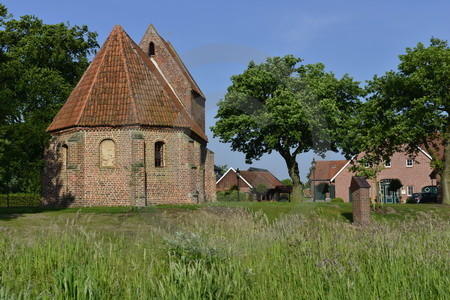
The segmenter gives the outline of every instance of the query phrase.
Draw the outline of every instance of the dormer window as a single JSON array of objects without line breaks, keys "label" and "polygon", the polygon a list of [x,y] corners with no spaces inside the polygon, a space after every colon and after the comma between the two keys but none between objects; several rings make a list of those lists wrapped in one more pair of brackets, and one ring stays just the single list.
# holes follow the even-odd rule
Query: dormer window
[{"label": "dormer window", "polygon": [[155,54],[155,47],[153,42],[150,42],[149,47],[149,56],[154,56]]}]

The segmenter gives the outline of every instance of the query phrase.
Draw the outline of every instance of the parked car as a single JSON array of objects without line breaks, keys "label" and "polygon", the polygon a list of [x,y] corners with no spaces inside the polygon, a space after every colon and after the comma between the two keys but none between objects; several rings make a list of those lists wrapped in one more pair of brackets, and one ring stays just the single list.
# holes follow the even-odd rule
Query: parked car
[{"label": "parked car", "polygon": [[437,194],[433,193],[413,193],[410,198],[414,200],[413,204],[414,203],[418,203],[420,204],[427,203],[437,203]]},{"label": "parked car", "polygon": [[437,186],[426,186],[422,188],[421,192],[424,193],[431,193],[438,194],[438,190]]}]

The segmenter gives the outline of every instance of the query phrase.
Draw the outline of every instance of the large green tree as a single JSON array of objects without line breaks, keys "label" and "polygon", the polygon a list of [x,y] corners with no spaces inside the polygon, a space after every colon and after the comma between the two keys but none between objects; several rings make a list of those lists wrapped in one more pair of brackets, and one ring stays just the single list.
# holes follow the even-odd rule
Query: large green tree
[{"label": "large green tree", "polygon": [[8,14],[6,7],[0,3],[0,179],[2,192],[39,192],[40,186],[40,175],[43,165],[43,155],[45,145],[49,138],[45,130],[87,67],[89,55],[95,52],[98,47],[96,39],[97,34],[89,31],[86,26],[72,26],[63,23],[52,25],[45,24],[36,17],[27,15],[17,19]]},{"label": "large green tree", "polygon": [[358,98],[362,92],[357,82],[345,74],[340,80],[332,72],[326,72],[323,63],[301,65],[301,59],[289,56],[268,58],[266,62],[258,65],[252,62],[242,74],[231,77],[232,84],[229,88],[223,100],[219,101],[218,106],[217,122],[211,129],[216,137],[220,138],[221,142],[231,143],[232,150],[244,152],[248,164],[267,153],[277,152],[283,157],[293,184],[293,200],[299,201],[301,197],[301,185],[299,173],[298,154],[312,150],[319,154],[323,154],[328,150],[336,151],[341,139],[345,122],[354,115],[355,110],[360,104]]},{"label": "large green tree", "polygon": [[393,153],[406,151],[414,157],[422,148],[432,155],[432,166],[440,176],[444,202],[450,203],[450,59],[450,50],[447,42],[433,37],[427,47],[420,42],[415,48],[407,48],[405,54],[399,56],[400,62],[397,71],[391,71],[382,76],[375,76],[367,85],[369,96],[360,111],[359,118],[353,120],[353,127],[358,130],[350,130],[345,148],[349,151],[353,147],[358,147],[366,152],[366,159],[374,163],[379,163],[383,160],[388,160]]}]

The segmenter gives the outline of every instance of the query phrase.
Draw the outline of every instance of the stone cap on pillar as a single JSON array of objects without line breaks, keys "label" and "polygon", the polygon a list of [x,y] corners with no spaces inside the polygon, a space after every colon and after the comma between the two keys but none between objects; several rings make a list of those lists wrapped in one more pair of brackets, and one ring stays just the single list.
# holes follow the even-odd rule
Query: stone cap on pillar
[{"label": "stone cap on pillar", "polygon": [[353,176],[351,182],[350,186],[350,190],[352,193],[359,189],[363,188],[367,188],[366,189],[371,187],[370,185],[364,177]]}]

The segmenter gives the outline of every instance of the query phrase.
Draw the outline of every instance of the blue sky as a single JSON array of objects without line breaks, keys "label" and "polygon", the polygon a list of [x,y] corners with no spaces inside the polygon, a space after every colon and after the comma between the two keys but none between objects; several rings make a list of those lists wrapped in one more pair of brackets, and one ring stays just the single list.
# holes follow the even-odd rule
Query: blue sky
[{"label": "blue sky", "polygon": [[[431,36],[450,40],[450,1],[384,0],[374,1],[335,1],[329,0],[299,1],[200,1],[76,0],[0,0],[15,17],[27,14],[36,15],[47,23],[69,22],[73,25],[88,25],[90,30],[99,33],[98,39],[101,45],[115,25],[121,25],[137,43],[151,22],[165,39],[171,41],[207,97],[207,127],[213,125],[216,112],[216,102],[222,97],[230,83],[229,76],[243,72],[251,59],[261,63],[265,57],[292,54],[303,59],[305,63],[321,62],[338,76],[348,73],[361,83],[373,76],[395,68],[398,64],[398,55],[404,53],[406,47],[413,47],[419,42],[427,43]],[[219,143],[208,130],[210,141],[209,148],[216,153],[216,164],[247,169],[243,154],[231,151],[229,145]],[[252,163],[256,167],[268,168],[280,179],[289,177],[284,162],[277,152]],[[299,156],[302,181],[304,181],[312,158],[323,159],[310,152]],[[339,154],[329,153],[326,159],[342,159]]]}]

